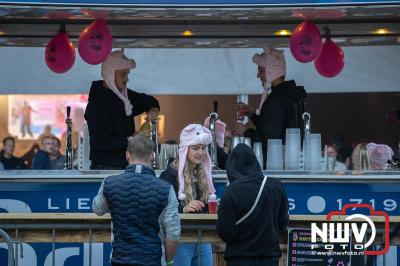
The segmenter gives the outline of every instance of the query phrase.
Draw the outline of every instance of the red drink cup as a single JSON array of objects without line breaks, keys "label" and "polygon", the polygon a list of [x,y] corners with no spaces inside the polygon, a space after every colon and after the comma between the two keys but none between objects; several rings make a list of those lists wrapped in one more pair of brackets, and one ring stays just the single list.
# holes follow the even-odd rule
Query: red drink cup
[{"label": "red drink cup", "polygon": [[218,208],[218,201],[216,199],[212,199],[208,201],[208,210],[209,214],[217,214]]},{"label": "red drink cup", "polygon": [[242,122],[244,120],[246,108],[246,105],[242,103],[238,103],[237,106],[237,120],[238,122]]}]

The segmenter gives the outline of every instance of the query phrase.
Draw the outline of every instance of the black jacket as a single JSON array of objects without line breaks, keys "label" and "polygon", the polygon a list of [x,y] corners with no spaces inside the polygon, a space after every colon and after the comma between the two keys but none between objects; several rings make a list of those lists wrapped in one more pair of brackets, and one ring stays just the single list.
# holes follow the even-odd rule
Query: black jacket
[{"label": "black jacket", "polygon": [[292,80],[290,81],[285,81],[277,86],[271,88],[272,92],[262,106],[260,111],[260,115],[255,114],[251,117],[250,117],[257,130],[257,135],[265,146],[267,143],[268,139],[280,139],[285,140],[286,128],[300,128],[302,133],[304,130],[304,124],[301,117],[306,108],[306,100],[307,94],[302,86],[296,86],[296,82]]},{"label": "black jacket", "polygon": [[[178,171],[175,166],[169,165],[165,171],[161,173],[160,178],[161,179],[166,181],[173,186],[174,189],[179,203],[178,209],[179,213],[183,213],[183,207],[184,207],[182,203],[178,198],[179,185],[178,178]],[[205,206],[199,213],[208,213],[208,208],[207,203],[203,202]],[[201,194],[200,193],[200,192],[197,186],[197,195]]]},{"label": "black jacket", "polygon": [[5,171],[6,170],[10,170],[25,169],[25,166],[22,160],[21,159],[14,156],[13,156],[10,158],[5,158],[4,155],[0,155],[0,162],[3,163]]},{"label": "black jacket", "polygon": [[103,86],[102,80],[92,82],[92,84],[89,95],[89,101],[85,112],[85,116],[88,126],[90,138],[90,160],[95,164],[101,164],[122,169],[128,164],[126,160],[125,153],[127,146],[127,137],[132,136],[135,132],[134,117],[148,111],[154,107],[159,108],[159,103],[154,97],[141,93],[128,90],[128,97],[133,107],[133,112],[130,116],[126,116],[123,101],[109,89]]},{"label": "black jacket", "polygon": [[227,173],[230,184],[225,190],[219,206],[218,212],[217,231],[222,240],[227,243],[225,253],[225,259],[228,260],[232,258],[278,258],[281,254],[279,243],[279,231],[286,230],[288,223],[288,202],[286,194],[281,182],[274,178],[268,178],[265,185],[263,192],[256,207],[249,217],[238,225],[234,224],[251,209],[255,201],[263,180],[263,174],[258,162],[251,148],[244,144],[239,144],[232,151],[227,162]]}]

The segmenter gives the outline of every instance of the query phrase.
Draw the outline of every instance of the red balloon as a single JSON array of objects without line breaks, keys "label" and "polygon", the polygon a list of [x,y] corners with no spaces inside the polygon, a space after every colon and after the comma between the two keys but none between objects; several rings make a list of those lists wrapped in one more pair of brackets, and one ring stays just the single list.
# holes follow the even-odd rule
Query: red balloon
[{"label": "red balloon", "polygon": [[330,78],[334,77],[340,73],[343,69],[344,65],[344,54],[341,48],[335,43],[329,39],[324,42],[320,55],[315,59],[314,64],[317,70],[322,76]]},{"label": "red balloon", "polygon": [[310,62],[314,60],[319,54],[321,50],[322,46],[322,39],[320,33],[318,29],[313,22],[307,20],[297,26],[291,36],[290,41],[290,49],[292,54],[297,61],[304,63]]},{"label": "red balloon", "polygon": [[78,50],[80,55],[83,60],[89,64],[95,65],[103,62],[108,56],[112,49],[112,36],[108,28],[106,23],[104,19],[96,20],[81,32],[78,42]]},{"label": "red balloon", "polygon": [[70,41],[66,33],[64,32],[60,32],[51,39],[46,48],[45,53],[45,60],[47,65],[53,72],[58,73],[64,73],[71,69],[74,64],[76,54],[74,45]]}]

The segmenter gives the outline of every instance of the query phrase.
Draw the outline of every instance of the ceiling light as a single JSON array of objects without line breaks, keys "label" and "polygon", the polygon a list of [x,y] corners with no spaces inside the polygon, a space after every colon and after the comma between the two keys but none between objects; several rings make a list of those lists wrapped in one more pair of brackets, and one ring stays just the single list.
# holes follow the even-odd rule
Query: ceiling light
[{"label": "ceiling light", "polygon": [[186,30],[182,32],[182,35],[188,37],[188,36],[192,36],[193,34],[193,32],[189,30]]},{"label": "ceiling light", "polygon": [[288,30],[280,30],[276,32],[275,35],[280,36],[290,36],[291,34],[292,33]]},{"label": "ceiling light", "polygon": [[380,28],[382,29],[377,29],[372,33],[382,35],[389,34],[392,32],[390,30],[385,28]]}]

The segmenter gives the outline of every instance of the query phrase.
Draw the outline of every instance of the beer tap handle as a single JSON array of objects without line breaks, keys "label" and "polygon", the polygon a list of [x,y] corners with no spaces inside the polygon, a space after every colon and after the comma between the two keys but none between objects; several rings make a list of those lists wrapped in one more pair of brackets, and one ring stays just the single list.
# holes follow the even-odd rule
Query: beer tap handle
[{"label": "beer tap handle", "polygon": [[70,118],[71,107],[69,106],[67,106],[67,118]]},{"label": "beer tap handle", "polygon": [[214,109],[214,113],[217,113],[218,111],[218,101],[214,101],[213,103]]}]

